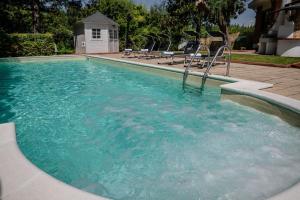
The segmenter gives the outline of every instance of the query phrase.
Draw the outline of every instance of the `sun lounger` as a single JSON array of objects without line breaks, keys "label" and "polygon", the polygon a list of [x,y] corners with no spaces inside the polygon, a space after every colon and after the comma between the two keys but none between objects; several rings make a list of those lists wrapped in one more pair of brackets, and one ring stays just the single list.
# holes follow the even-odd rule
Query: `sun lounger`
[{"label": "sun lounger", "polygon": [[[179,48],[184,48],[184,49],[183,53],[176,53],[172,51],[168,51],[164,52],[163,53],[161,57],[164,58],[170,58],[171,60],[172,61],[164,62],[158,62],[158,64],[169,64],[169,65],[181,63],[185,63],[186,57],[186,56],[191,54],[191,53],[195,52],[199,45],[199,42],[197,41],[187,41],[189,42],[185,42],[179,45]],[[174,58],[183,58],[180,60],[174,60]]]},{"label": "sun lounger", "polygon": [[124,49],[123,53],[123,57],[128,56],[130,56],[132,54],[133,50],[134,49]]}]

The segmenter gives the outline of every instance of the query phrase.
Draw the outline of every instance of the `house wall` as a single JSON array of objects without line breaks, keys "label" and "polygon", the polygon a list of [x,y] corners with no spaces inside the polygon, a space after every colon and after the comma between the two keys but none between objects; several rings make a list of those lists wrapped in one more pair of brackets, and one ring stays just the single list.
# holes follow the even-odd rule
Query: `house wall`
[{"label": "house wall", "polygon": [[81,54],[86,52],[86,49],[84,44],[85,40],[84,31],[84,24],[78,24],[77,26],[76,24],[75,31],[75,37],[74,35],[75,43],[75,51],[77,54]]},{"label": "house wall", "polygon": [[300,38],[299,40],[295,39],[289,39],[291,40],[285,39],[287,40],[278,40],[277,49],[277,55],[291,57],[300,57]]},{"label": "house wall", "polygon": [[[85,26],[85,31],[86,53],[104,53],[115,52],[119,52],[119,39],[110,39],[109,34],[109,30],[117,30],[118,32],[118,27],[115,27],[111,25],[106,25],[94,23],[86,23]],[[92,36],[92,29],[95,29],[93,28],[97,28],[101,29],[101,38],[99,39],[93,39]]]},{"label": "house wall", "polygon": [[[254,0],[249,4],[251,8],[256,11],[256,19],[254,41],[255,43],[259,38],[258,53],[263,54],[275,54],[283,56],[300,57],[300,10],[293,11],[293,21],[290,21],[290,11],[273,12],[283,7],[287,4],[292,2],[292,0],[278,0],[274,1],[268,0]],[[273,24],[271,28],[268,31],[268,36],[262,36],[261,33],[263,33],[268,24]],[[269,17],[264,16],[268,12]],[[275,20],[269,20],[273,18]],[[293,0],[294,2],[298,0]],[[274,16],[270,15],[273,14]]]},{"label": "house wall", "polygon": [[[108,26],[95,23],[85,23],[85,33],[86,49],[86,53],[105,53],[109,52],[109,41]],[[92,30],[93,28],[97,28],[101,29],[101,38],[99,39],[93,39],[92,36]]]},{"label": "house wall", "polygon": [[76,47],[75,52],[78,54],[86,53],[86,49],[84,43],[85,45],[85,38],[84,34],[79,35],[75,36],[75,45]]},{"label": "house wall", "polygon": [[116,38],[112,38],[114,39],[109,38],[109,52],[119,52],[119,32],[118,27],[110,25],[109,28],[109,30],[117,31],[117,35],[118,37]]},{"label": "house wall", "polygon": [[291,38],[293,37],[294,27],[294,22],[290,21],[288,21],[288,16],[284,16],[284,21],[278,28],[278,32],[277,37],[280,38]]},{"label": "house wall", "polygon": [[296,38],[300,39],[300,10],[297,10],[295,14],[295,20],[294,24],[295,22],[294,29],[294,38]]}]

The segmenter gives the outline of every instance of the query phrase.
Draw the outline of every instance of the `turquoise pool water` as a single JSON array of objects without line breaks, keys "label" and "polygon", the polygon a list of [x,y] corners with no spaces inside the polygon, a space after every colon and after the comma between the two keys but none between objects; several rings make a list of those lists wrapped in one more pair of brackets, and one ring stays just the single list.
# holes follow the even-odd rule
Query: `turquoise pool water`
[{"label": "turquoise pool water", "polygon": [[265,198],[277,193],[298,182],[300,177],[300,129],[288,124],[278,118],[232,102],[220,100],[220,88],[208,86],[202,95],[194,90],[181,91],[181,81],[126,69],[119,63],[103,61],[52,61],[54,62],[0,63],[0,123],[12,121],[16,122],[18,143],[25,156],[47,173],[67,183],[83,190],[114,199],[179,199],[212,200],[239,199],[248,200]]}]

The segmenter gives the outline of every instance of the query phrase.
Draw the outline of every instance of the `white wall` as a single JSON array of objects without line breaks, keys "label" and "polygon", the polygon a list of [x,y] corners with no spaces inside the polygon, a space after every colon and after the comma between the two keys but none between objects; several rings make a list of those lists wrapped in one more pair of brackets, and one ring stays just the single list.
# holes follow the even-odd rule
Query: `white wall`
[{"label": "white wall", "polygon": [[[112,41],[109,37],[109,29],[114,30],[118,30],[118,28],[107,25],[103,25],[94,23],[86,23],[85,26],[85,33],[86,49],[86,53],[104,53],[115,52],[119,52],[119,39],[112,39]],[[99,39],[93,39],[92,36],[92,29],[95,29],[93,28],[97,28],[101,29],[101,38]]]},{"label": "white wall", "polygon": [[276,53],[276,49],[277,41],[273,38],[267,38],[261,37],[259,40],[259,47],[258,52],[259,54],[263,54],[272,55]]},{"label": "white wall", "polygon": [[285,56],[290,57],[300,57],[300,40],[278,40],[277,49],[277,55]]},{"label": "white wall", "polygon": [[[105,25],[101,25],[93,23],[86,23],[85,26],[85,33],[86,49],[86,53],[105,53],[109,52],[108,45],[109,36],[108,33],[108,27]],[[101,38],[99,39],[93,39],[92,36],[92,29],[94,28],[100,28],[101,30]]]},{"label": "white wall", "polygon": [[109,29],[115,31],[115,30],[118,32],[117,36],[118,34],[118,38],[117,39],[113,38],[115,39],[109,39],[109,52],[119,52],[119,34],[118,27],[109,26]]},{"label": "white wall", "polygon": [[76,53],[81,54],[81,53],[85,53],[85,46],[83,46],[83,42],[85,42],[85,38],[84,34],[79,34],[81,35],[76,35],[75,38],[75,43],[76,41],[75,45],[76,49]]}]

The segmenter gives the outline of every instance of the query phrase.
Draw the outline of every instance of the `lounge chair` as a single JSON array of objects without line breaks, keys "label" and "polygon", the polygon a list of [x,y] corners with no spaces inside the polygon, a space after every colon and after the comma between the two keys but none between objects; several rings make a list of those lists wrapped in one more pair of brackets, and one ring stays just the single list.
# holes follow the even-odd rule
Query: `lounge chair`
[{"label": "lounge chair", "polygon": [[[164,55],[165,54],[169,53],[169,49],[170,49],[172,43],[169,35],[163,34],[157,34],[155,38],[157,42],[156,44],[159,43],[157,50],[157,51],[152,50],[150,54],[146,57],[144,58],[149,59],[155,59],[162,58]],[[166,48],[163,50],[161,50],[161,48]],[[166,43],[166,37],[168,42]],[[167,44],[167,46],[165,45]]]},{"label": "lounge chair", "polygon": [[156,43],[155,41],[151,44],[153,45],[149,48],[142,49],[138,52],[135,52],[140,55],[138,57],[139,59],[144,58],[148,58],[152,56],[152,54],[151,54]]},{"label": "lounge chair", "polygon": [[139,53],[143,55],[138,57],[138,58],[149,59],[158,58],[159,56],[159,52],[156,51],[154,51],[154,49],[159,41],[160,46],[159,44],[158,51],[159,51],[159,49],[161,45],[161,36],[157,35],[153,33],[150,33],[147,37],[151,39],[152,43],[151,42],[149,46],[148,47],[150,48],[141,49],[141,51]]},{"label": "lounge chair", "polygon": [[[166,59],[170,58],[171,60],[172,61],[162,62],[158,62],[158,64],[167,64],[171,65],[181,63],[185,63],[186,61],[186,56],[190,55],[190,54],[195,52],[198,49],[199,43],[198,41],[190,41],[186,42],[186,41],[182,43],[178,46],[178,49],[180,49],[184,48],[183,53],[176,53],[172,51],[165,51],[161,56],[162,58],[166,58]],[[174,60],[174,58],[184,58],[180,60]]]},{"label": "lounge chair", "polygon": [[152,56],[152,52],[156,44],[155,36],[154,34],[150,34],[146,36],[146,37],[150,38],[152,42],[145,46],[145,48],[141,49],[139,49],[141,50],[133,53],[138,54],[138,56],[135,56],[139,59],[144,58],[148,58]]},{"label": "lounge chair", "polygon": [[130,41],[130,43],[129,48],[127,45],[123,52],[123,56],[121,57],[125,57],[130,58],[130,57],[133,53],[134,52],[133,47],[135,46],[133,41]]},{"label": "lounge chair", "polygon": [[132,49],[126,48],[128,49],[124,49],[123,54],[123,56],[121,57],[130,56],[132,54],[133,50],[134,49]]},{"label": "lounge chair", "polygon": [[[150,47],[148,46],[150,45],[146,46],[148,45],[146,44],[144,48],[141,48],[141,49],[137,51],[132,49],[133,48],[125,48],[123,52],[123,56],[121,57],[125,58],[123,57],[130,58],[139,58],[143,56],[146,56],[147,55],[149,51],[154,47],[155,43],[151,43],[151,46]],[[141,36],[142,38],[146,38],[148,36]],[[133,44],[130,46],[134,46]]]}]

